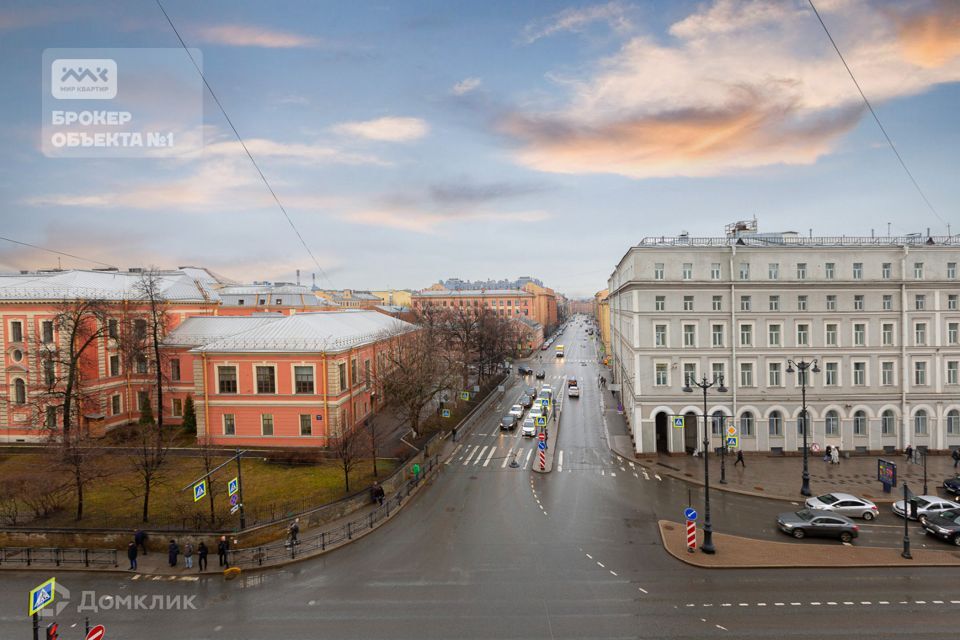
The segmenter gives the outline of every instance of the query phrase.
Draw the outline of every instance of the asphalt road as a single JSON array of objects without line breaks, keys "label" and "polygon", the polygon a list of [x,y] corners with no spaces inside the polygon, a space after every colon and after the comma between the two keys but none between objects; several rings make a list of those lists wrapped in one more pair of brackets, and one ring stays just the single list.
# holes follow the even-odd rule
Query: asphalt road
[{"label": "asphalt road", "polygon": [[[566,400],[553,473],[546,475],[531,473],[533,440],[497,430],[498,414],[467,437],[438,480],[384,528],[336,552],[286,569],[249,574],[231,583],[217,579],[153,581],[123,575],[57,574],[58,580],[70,590],[69,603],[58,616],[62,639],[80,638],[84,612],[106,626],[108,640],[344,638],[604,638],[799,637],[944,638],[960,629],[960,602],[956,569],[872,570],[699,570],[678,562],[662,551],[655,522],[660,518],[679,519],[687,499],[687,486],[618,461],[608,450],[601,416],[594,348],[581,329],[571,326],[560,340],[568,354],[559,363],[550,350],[542,353],[549,383],[570,375],[583,379],[581,398]],[[771,516],[784,507],[782,503],[714,494],[714,528],[731,533],[750,532],[788,541],[770,528]],[[0,640],[31,637],[26,611],[27,590],[47,577],[47,573],[0,573]],[[140,602],[155,603],[154,597],[193,597],[194,610],[114,609],[118,597],[148,596]],[[110,607],[98,613],[76,611],[88,590]],[[880,528],[866,533],[860,543],[885,543],[892,533]],[[511,404],[520,388],[515,379],[503,401]],[[519,451],[521,468],[510,468],[509,457]],[[902,524],[885,515],[886,524]]]}]

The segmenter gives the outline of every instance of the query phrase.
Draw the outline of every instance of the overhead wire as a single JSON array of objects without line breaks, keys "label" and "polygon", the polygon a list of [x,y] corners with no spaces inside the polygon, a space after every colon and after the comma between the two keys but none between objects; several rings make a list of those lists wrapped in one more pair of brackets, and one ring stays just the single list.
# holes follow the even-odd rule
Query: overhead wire
[{"label": "overhead wire", "polygon": [[0,240],[54,254],[69,257],[75,259],[100,265],[109,268],[114,268],[114,266],[103,262],[77,255],[57,250],[51,249],[33,244],[13,239],[8,237],[0,236]]}]

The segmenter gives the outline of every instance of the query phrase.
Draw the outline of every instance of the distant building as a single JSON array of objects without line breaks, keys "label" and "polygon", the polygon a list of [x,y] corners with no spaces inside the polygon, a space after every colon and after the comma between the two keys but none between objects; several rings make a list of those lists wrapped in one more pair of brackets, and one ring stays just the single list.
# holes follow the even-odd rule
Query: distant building
[{"label": "distant building", "polygon": [[593,315],[599,328],[600,338],[604,357],[609,356],[611,345],[610,320],[609,293],[607,289],[603,289],[595,294],[593,302]]},{"label": "distant building", "polygon": [[391,305],[405,307],[410,307],[412,292],[408,290],[385,290],[381,291],[371,291],[372,294],[378,297],[383,305]]},{"label": "distant building", "polygon": [[558,309],[557,296],[553,290],[529,283],[522,289],[506,289],[452,290],[432,288],[412,294],[412,305],[415,313],[430,305],[439,308],[489,308],[500,316],[521,318],[526,317],[542,325],[547,333],[558,324]]},{"label": "distant building", "polygon": [[294,284],[274,284],[265,283],[250,285],[235,285],[223,287],[218,290],[222,304],[221,315],[243,315],[257,311],[279,311],[287,315],[300,311],[335,311],[341,309],[337,303],[319,296],[308,287]]},{"label": "distant building", "polygon": [[522,289],[528,284],[533,284],[542,287],[543,283],[538,279],[527,276],[522,276],[514,280],[501,279],[499,280],[473,281],[465,281],[458,278],[451,278],[437,283],[440,288],[453,291],[464,290],[491,289]]},{"label": "distant building", "polygon": [[382,303],[382,299],[368,291],[346,289],[344,290],[319,290],[315,291],[317,296],[332,302],[344,309],[365,309],[370,310]]}]

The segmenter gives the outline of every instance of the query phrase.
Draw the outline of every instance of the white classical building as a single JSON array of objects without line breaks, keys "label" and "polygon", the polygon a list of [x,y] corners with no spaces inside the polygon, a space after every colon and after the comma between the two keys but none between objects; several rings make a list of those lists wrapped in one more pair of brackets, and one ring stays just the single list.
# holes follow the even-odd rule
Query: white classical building
[{"label": "white classical building", "polygon": [[726,238],[649,237],[627,251],[608,280],[613,378],[620,391],[636,452],[689,452],[703,448],[703,392],[683,393],[686,376],[724,377],[728,393],[707,392],[712,447],[721,446],[721,434],[730,423],[738,428],[739,447],[746,451],[793,451],[802,450],[800,373],[788,373],[788,360],[817,360],[821,372],[807,375],[808,443],[839,446],[845,451],[872,452],[899,450],[907,445],[939,451],[960,446],[960,354],[957,264],[960,260],[960,236],[852,237],[803,237],[793,233],[759,234],[753,222],[729,224]]}]

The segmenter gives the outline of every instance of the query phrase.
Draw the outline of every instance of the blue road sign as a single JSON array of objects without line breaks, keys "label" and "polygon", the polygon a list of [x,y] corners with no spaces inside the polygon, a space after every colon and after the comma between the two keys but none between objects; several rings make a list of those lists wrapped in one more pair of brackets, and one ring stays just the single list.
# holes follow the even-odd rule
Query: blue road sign
[{"label": "blue road sign", "polygon": [[698,513],[692,508],[687,507],[684,511],[684,515],[686,520],[696,521]]},{"label": "blue road sign", "polygon": [[55,578],[51,578],[29,592],[29,616],[32,616],[45,607],[53,602],[55,595]]},{"label": "blue road sign", "polygon": [[238,492],[239,484],[239,480],[235,477],[228,482],[228,495],[232,496]]},{"label": "blue road sign", "polygon": [[239,500],[239,496],[235,494],[230,496],[230,504],[233,506],[237,505]]},{"label": "blue road sign", "polygon": [[443,409],[441,412],[441,416],[444,418],[449,418],[451,414],[449,409]]},{"label": "blue road sign", "polygon": [[536,420],[537,420],[536,425],[541,427],[546,426],[546,418],[542,416],[538,416]]},{"label": "blue road sign", "polygon": [[543,440],[542,440],[538,442],[538,449],[542,450],[546,450],[546,442]]},{"label": "blue road sign", "polygon": [[193,486],[193,493],[195,502],[201,500],[207,493],[207,480],[205,479],[199,482]]},{"label": "blue road sign", "polygon": [[738,448],[738,436],[728,436],[726,439],[726,445],[728,449],[733,448]]},{"label": "blue road sign", "polygon": [[673,428],[684,428],[685,424],[685,420],[683,416],[673,416]]}]

